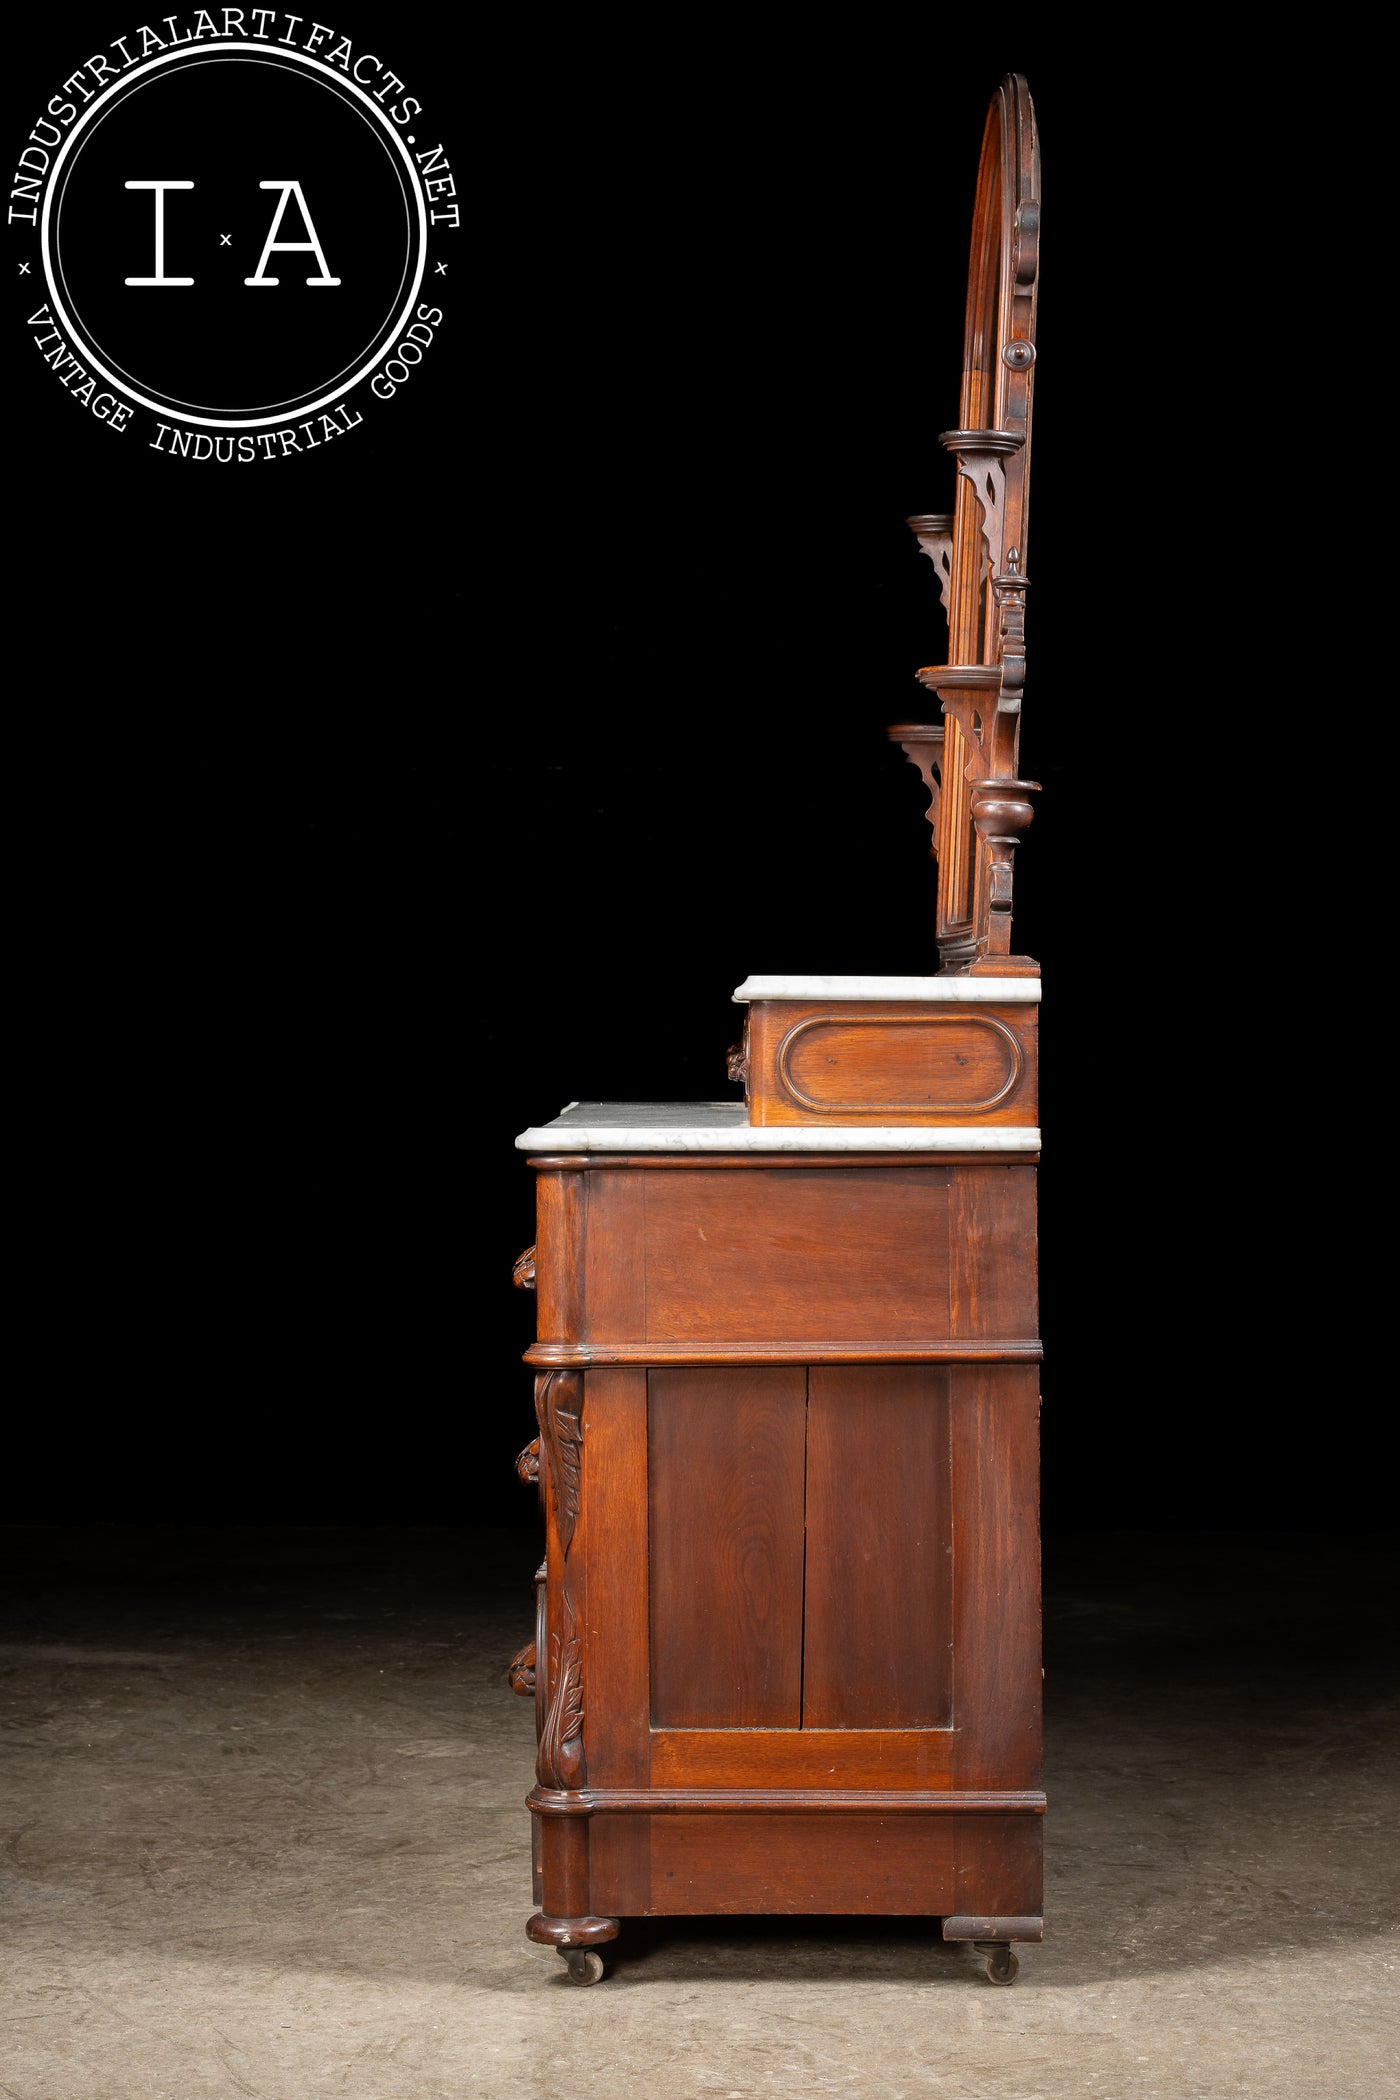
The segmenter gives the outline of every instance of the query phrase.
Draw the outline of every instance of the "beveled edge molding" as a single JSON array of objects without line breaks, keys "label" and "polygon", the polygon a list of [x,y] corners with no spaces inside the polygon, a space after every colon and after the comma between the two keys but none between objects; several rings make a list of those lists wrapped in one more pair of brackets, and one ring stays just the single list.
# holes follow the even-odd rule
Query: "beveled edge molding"
[{"label": "beveled edge molding", "polygon": [[983,665],[943,665],[922,666],[914,673],[918,681],[931,691],[946,687],[951,690],[980,692],[999,690],[1002,682],[1002,668],[1001,664]]},{"label": "beveled edge molding", "polygon": [[1003,1917],[955,1915],[943,1919],[942,1936],[945,1941],[965,1940],[1003,1942],[1012,1940],[1036,1943],[1044,1941],[1043,1916],[1009,1916]]},{"label": "beveled edge molding", "polygon": [[955,1103],[958,1113],[979,1114],[990,1112],[1014,1090],[1024,1073],[1024,1054],[1015,1033],[993,1015],[968,1016],[936,1013],[914,1016],[841,1015],[833,1013],[809,1017],[794,1024],[782,1039],[776,1053],[776,1075],[791,1099],[803,1108],[822,1115],[874,1115],[887,1111],[910,1112],[919,1109],[938,1114],[938,1104],[911,1102],[881,1102],[864,1111],[847,1100],[828,1107],[800,1091],[788,1069],[793,1045],[804,1032],[818,1027],[938,1027],[952,1024],[985,1028],[1000,1034],[1010,1047],[1010,1069],[999,1090],[981,1101]]},{"label": "beveled edge molding", "polygon": [[[885,976],[801,974],[751,975],[731,994],[735,1004],[766,1000],[798,1000],[806,1002],[874,1001],[892,1004],[919,1001],[934,1003],[1041,1003],[1042,991],[1040,979],[1019,976],[971,978],[952,973],[939,975]],[[917,725],[896,725],[887,733],[893,736]]]},{"label": "beveled edge molding", "polygon": [[[526,1165],[537,1171],[600,1171],[608,1169],[689,1170],[753,1169],[757,1163],[766,1171],[777,1168],[834,1170],[840,1168],[868,1169],[888,1167],[892,1158],[907,1167],[935,1168],[1040,1165],[1039,1130],[1031,1126],[994,1126],[1019,1141],[1013,1145],[975,1151],[963,1149],[933,1152],[927,1149],[862,1153],[795,1150],[720,1155],[697,1151],[686,1153],[619,1153],[531,1154]],[[906,1125],[905,1129],[928,1132],[937,1126]],[[813,1134],[819,1138],[827,1133],[814,1127]],[[769,1127],[795,1129],[805,1126],[790,1125]]]},{"label": "beveled edge molding", "polygon": [[1016,1363],[1042,1361],[1043,1345],[1037,1337],[989,1340],[955,1338],[926,1341],[903,1346],[786,1341],[771,1344],[747,1341],[694,1344],[661,1341],[597,1342],[536,1341],[524,1354],[522,1360],[535,1367],[585,1369],[591,1366],[699,1366],[709,1364],[827,1364]]},{"label": "beveled edge molding", "polygon": [[553,1918],[543,1913],[537,1913],[526,1921],[525,1935],[534,1943],[555,1948],[585,1948],[607,1943],[618,1936],[621,1922],[617,1919],[592,1916],[565,1918]]},{"label": "beveled edge molding", "polygon": [[531,1127],[515,1138],[515,1149],[530,1152],[554,1151],[562,1139],[574,1138],[573,1153],[650,1152],[709,1154],[734,1153],[753,1158],[771,1154],[828,1151],[872,1151],[888,1159],[910,1154],[961,1151],[988,1153],[1040,1150],[1039,1126],[828,1125],[818,1129],[789,1124],[760,1126],[584,1126],[573,1132]]},{"label": "beveled edge molding", "polygon": [[995,428],[949,430],[939,433],[938,441],[946,449],[955,453],[962,450],[982,452],[995,457],[1008,458],[1025,445],[1025,433]]},{"label": "beveled edge molding", "polygon": [[1045,1814],[1046,1794],[1037,1790],[1003,1790],[895,1789],[885,1792],[872,1788],[670,1788],[664,1789],[591,1787],[567,1792],[554,1792],[537,1786],[525,1800],[534,1814],[568,1816],[613,1813],[682,1814],[689,1813],[798,1813],[820,1808],[870,1813]]}]

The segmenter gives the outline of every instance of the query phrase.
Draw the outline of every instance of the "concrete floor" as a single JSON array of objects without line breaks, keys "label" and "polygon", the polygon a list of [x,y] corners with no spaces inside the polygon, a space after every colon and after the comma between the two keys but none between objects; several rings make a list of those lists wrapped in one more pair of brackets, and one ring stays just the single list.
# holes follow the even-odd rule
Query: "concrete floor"
[{"label": "concrete floor", "polygon": [[922,1923],[845,1920],[679,1921],[626,1927],[609,1980],[592,1991],[569,1987],[557,1957],[527,1944],[531,1711],[505,1688],[502,1666],[529,1630],[532,1536],[379,1531],[169,1532],[6,1533],[7,1589],[17,1609],[3,1636],[5,1993],[0,2025],[0,2093],[12,2100],[521,2100],[664,2095],[666,2100],[905,2100],[1218,2100],[1381,2100],[1400,2091],[1400,1979],[1395,1682],[1384,1648],[1395,1596],[1377,1548],[1320,1539],[1111,1536],[1068,1542],[1049,1555],[1047,1944],[1024,1952],[1018,1985],[994,1990]]}]

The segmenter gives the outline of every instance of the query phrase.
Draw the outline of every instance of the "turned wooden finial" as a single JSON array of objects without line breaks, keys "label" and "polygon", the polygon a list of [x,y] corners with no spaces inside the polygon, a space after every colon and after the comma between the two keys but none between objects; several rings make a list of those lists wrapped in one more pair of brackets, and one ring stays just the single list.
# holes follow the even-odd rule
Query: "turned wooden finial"
[{"label": "turned wooden finial", "polygon": [[978,836],[983,842],[987,853],[987,930],[984,957],[1010,961],[1010,950],[1013,897],[1013,862],[1016,845],[1033,820],[1034,810],[1027,796],[1041,790],[1038,782],[1002,778],[974,783],[971,794],[972,819]]}]

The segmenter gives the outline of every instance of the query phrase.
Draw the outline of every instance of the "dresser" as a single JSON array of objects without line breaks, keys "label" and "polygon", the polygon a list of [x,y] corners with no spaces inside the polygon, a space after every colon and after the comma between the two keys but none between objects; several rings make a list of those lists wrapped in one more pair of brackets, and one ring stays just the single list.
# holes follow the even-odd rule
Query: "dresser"
[{"label": "dresser", "polygon": [[943,439],[956,464],[956,508],[910,520],[946,610],[949,660],[916,674],[938,707],[889,731],[924,778],[938,879],[937,970],[905,977],[754,976],[735,990],[744,1030],[729,1065],[746,1098],[703,1104],[576,1103],[516,1140],[537,1180],[537,1238],[515,1273],[536,1295],[535,1436],[517,1464],[543,1497],[547,1551],[536,1581],[536,1631],[510,1669],[537,1712],[532,1940],[558,1949],[574,1983],[594,1984],[625,1919],[686,1914],[865,1913],[938,1917],[945,1938],[974,1944],[988,1982],[1015,1978],[1014,1945],[1042,1932],[1036,1261],[1039,968],[1011,944],[1012,866],[1035,786],[1016,775],[1024,671],[1025,531],[1039,213],[1038,162],[1026,83],[1011,75],[993,100],[979,173],[959,427]]}]

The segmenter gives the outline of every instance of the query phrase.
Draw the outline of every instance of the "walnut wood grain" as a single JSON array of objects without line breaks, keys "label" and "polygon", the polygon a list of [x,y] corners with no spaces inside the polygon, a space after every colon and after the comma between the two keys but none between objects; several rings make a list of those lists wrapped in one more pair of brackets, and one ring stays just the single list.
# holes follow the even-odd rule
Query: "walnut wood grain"
[{"label": "walnut wood grain", "polygon": [[648,1462],[650,1497],[651,1703],[653,1728],[797,1728],[801,1719],[803,1516],[806,1375],[799,1368],[656,1369],[649,1375]]},{"label": "walnut wood grain", "polygon": [[[838,1810],[776,1815],[707,1813],[597,1819],[593,1879],[594,1901],[625,1915],[840,1913],[937,1914],[951,1907],[955,1893],[958,1817],[854,1815]],[[607,1824],[627,1823],[621,1857],[612,1852]]]},{"label": "walnut wood grain", "polygon": [[748,1787],[851,1787],[878,1792],[953,1785],[956,1744],[955,1729],[797,1728],[778,1729],[654,1729],[651,1738],[651,1785],[666,1789],[688,1785]]},{"label": "walnut wood grain", "polygon": [[813,1368],[809,1374],[806,1510],[807,1550],[803,1651],[802,1717],[804,1729],[945,1728],[950,1725],[952,1692],[952,1544],[949,1480],[949,1371],[922,1367]]},{"label": "walnut wood grain", "polygon": [[687,1787],[605,1788],[591,1786],[566,1792],[534,1788],[527,1800],[538,1815],[651,1814],[725,1812],[799,1813],[828,1808],[883,1814],[972,1813],[1004,1815],[1009,1812],[1043,1815],[1047,1797],[1039,1790],[958,1790],[951,1788],[866,1789],[839,1787]]},{"label": "walnut wood grain", "polygon": [[594,1537],[606,1542],[606,1550],[590,1555],[588,1654],[590,1693],[588,1755],[590,1782],[618,1786],[646,1784],[650,1771],[649,1629],[648,1598],[647,1374],[644,1368],[601,1366],[587,1373],[587,1520]]},{"label": "walnut wood grain", "polygon": [[986,1340],[975,1338],[922,1337],[904,1344],[829,1343],[813,1338],[798,1338],[775,1343],[722,1339],[697,1343],[675,1342],[536,1344],[525,1354],[525,1362],[542,1367],[587,1367],[597,1365],[647,1366],[788,1363],[808,1365],[864,1363],[1039,1362],[1044,1348],[1034,1333]]},{"label": "walnut wood grain", "polygon": [[[754,1168],[744,1196],[726,1174],[648,1177],[640,1261],[629,1280],[637,1326],[612,1328],[609,1338],[664,1342],[715,1339],[762,1342],[820,1333],[835,1341],[911,1341],[948,1332],[948,1173],[942,1168],[804,1175],[775,1174]],[[626,1185],[614,1176],[596,1188],[589,1215]]]},{"label": "walnut wood grain", "polygon": [[827,1122],[893,1125],[1035,1127],[1038,1120],[1038,1006],[1034,1003],[938,1008],[927,1003],[862,1001],[834,1008],[819,1001],[757,999],[752,1003],[750,1021],[749,1100],[751,1123],[764,1128]]}]

